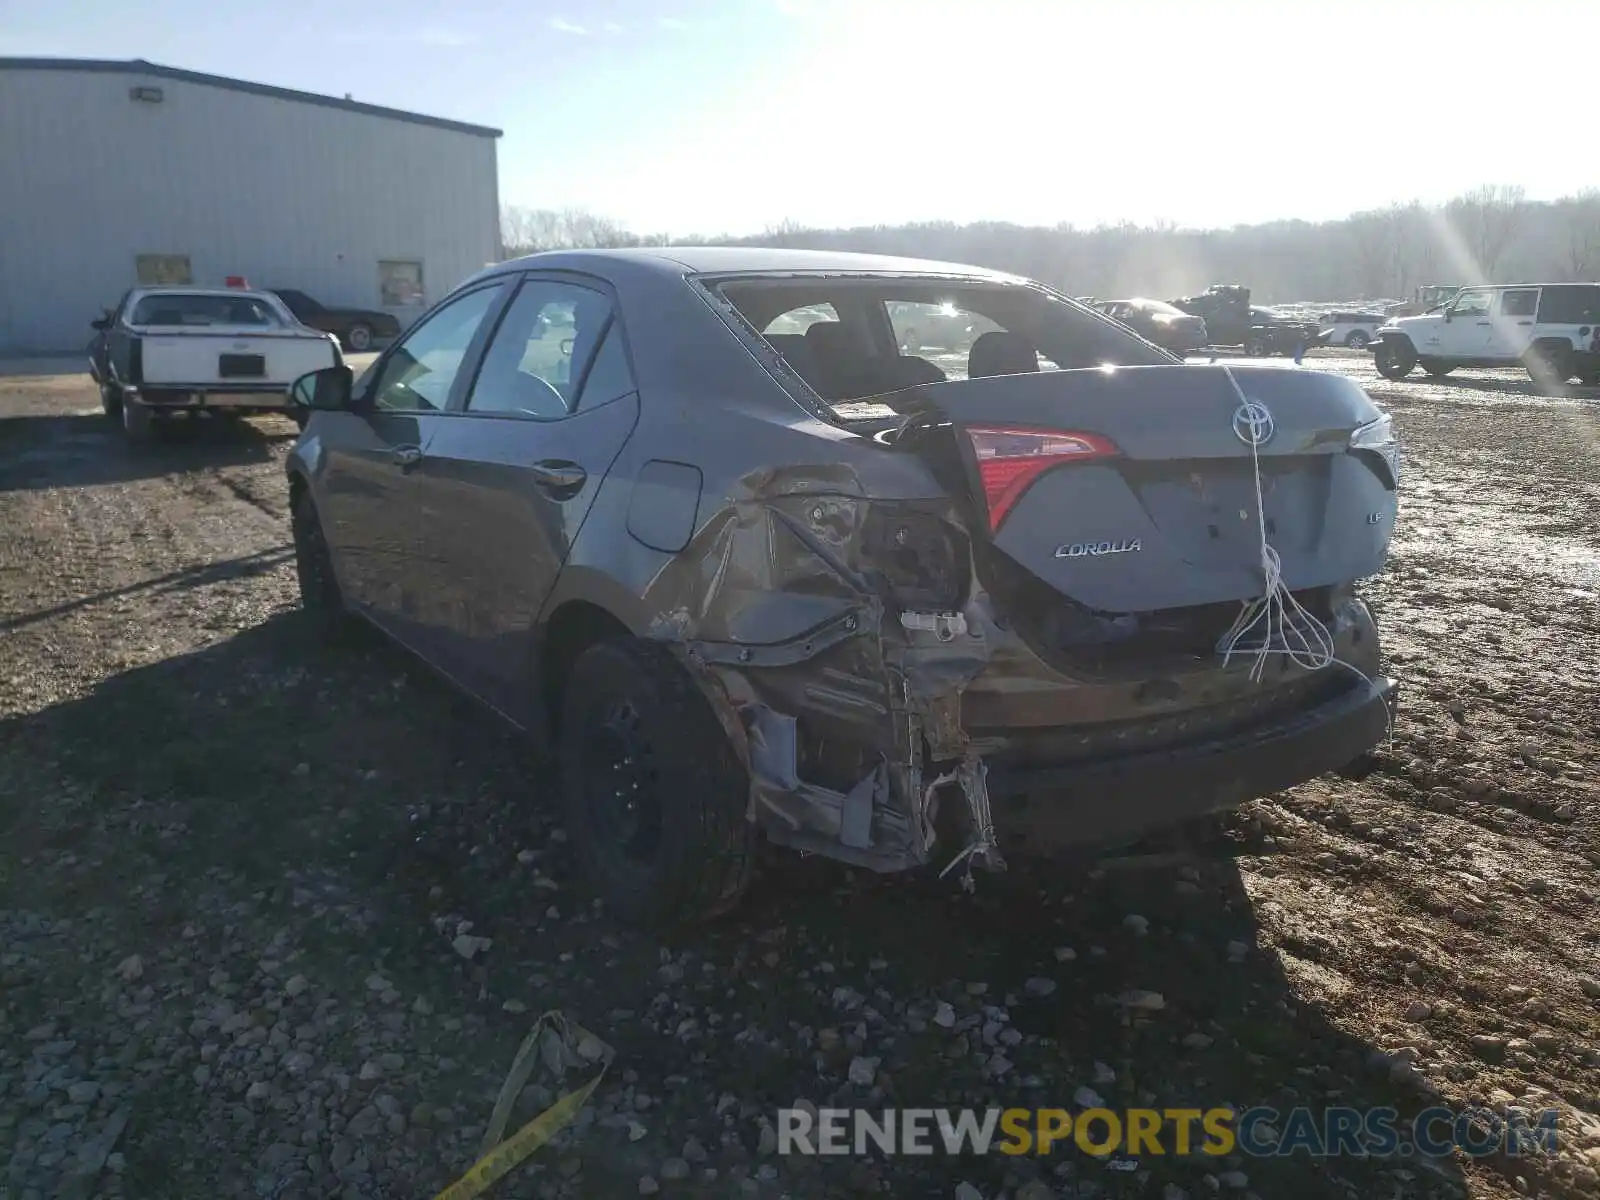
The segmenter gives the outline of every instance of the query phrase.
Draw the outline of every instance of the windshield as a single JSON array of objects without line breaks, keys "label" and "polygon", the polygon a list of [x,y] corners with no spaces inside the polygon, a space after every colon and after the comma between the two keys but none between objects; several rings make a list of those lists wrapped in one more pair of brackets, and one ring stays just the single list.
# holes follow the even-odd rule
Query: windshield
[{"label": "windshield", "polygon": [[947,279],[874,276],[819,278],[742,278],[723,281],[715,288],[825,401],[836,404],[894,392],[922,384],[959,381],[978,376],[1117,365],[1170,364],[1171,357],[1085,307],[1026,284],[991,284]]},{"label": "windshield", "polygon": [[1186,315],[1181,309],[1167,302],[1142,298],[1132,301],[1133,305],[1144,311],[1155,315],[1178,316]]},{"label": "windshield", "polygon": [[205,326],[216,325],[274,327],[281,324],[273,310],[259,297],[209,294],[167,293],[142,297],[136,304],[129,322],[134,325],[175,326]]}]

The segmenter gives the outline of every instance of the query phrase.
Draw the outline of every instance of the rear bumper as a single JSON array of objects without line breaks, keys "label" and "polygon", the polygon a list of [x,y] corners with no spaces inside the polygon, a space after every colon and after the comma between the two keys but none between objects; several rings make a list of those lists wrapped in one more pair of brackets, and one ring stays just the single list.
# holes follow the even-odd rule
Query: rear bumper
[{"label": "rear bumper", "polygon": [[1373,688],[1361,683],[1287,721],[1201,744],[1058,767],[1008,768],[1003,759],[989,759],[988,782],[995,825],[1003,843],[1020,840],[1023,849],[1041,851],[1132,838],[1280,791],[1346,765],[1384,740],[1397,706],[1397,685],[1393,679],[1379,676]]},{"label": "rear bumper", "polygon": [[295,408],[286,385],[272,385],[253,381],[245,383],[169,384],[130,386],[124,388],[124,402],[131,400],[159,410],[195,410],[207,408],[241,408],[289,411]]}]

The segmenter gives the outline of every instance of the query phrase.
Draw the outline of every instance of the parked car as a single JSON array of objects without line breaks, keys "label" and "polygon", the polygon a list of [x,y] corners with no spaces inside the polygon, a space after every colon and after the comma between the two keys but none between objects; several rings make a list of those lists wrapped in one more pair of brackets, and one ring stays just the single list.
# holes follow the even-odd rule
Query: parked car
[{"label": "parked car", "polygon": [[338,337],[344,349],[354,352],[364,352],[399,335],[401,327],[397,318],[386,312],[324,305],[304,292],[295,289],[273,288],[272,292],[277,295],[300,322],[311,328],[331,333]]},{"label": "parked car", "polygon": [[[542,253],[484,269],[432,308],[375,362],[358,391],[346,366],[311,372],[293,390],[312,415],[286,466],[302,605],[329,630],[362,615],[556,752],[570,838],[611,911],[636,922],[671,923],[727,908],[748,881],[756,838],[885,872],[956,860],[998,870],[1010,845],[1034,852],[1119,839],[1217,811],[1350,763],[1384,737],[1396,691],[1381,671],[1377,629],[1353,585],[1383,569],[1395,510],[1399,460],[1388,418],[1346,377],[1257,365],[1182,365],[1111,320],[1046,288],[975,267],[827,252],[676,248]],[[1339,657],[1372,678],[1275,661],[1263,677],[1221,658],[1217,643],[1261,584],[1260,528],[1272,528],[1286,588],[1328,627]],[[949,303],[994,324],[971,345],[958,378],[898,347],[888,305]],[[825,304],[835,316],[794,333],[790,314]],[[541,337],[540,317],[568,316],[571,338]],[[1259,455],[1273,482],[1261,501],[1249,467]]]},{"label": "parked car", "polygon": [[1404,379],[1419,364],[1429,376],[1441,377],[1460,367],[1523,366],[1540,388],[1557,389],[1576,376],[1585,386],[1600,386],[1600,283],[1562,283],[1554,284],[1478,286],[1463,288],[1440,311],[1392,320],[1378,330],[1379,340],[1373,344],[1376,370],[1388,380]]},{"label": "parked car", "polygon": [[1441,309],[1447,305],[1460,290],[1460,285],[1428,284],[1417,287],[1409,299],[1386,306],[1384,311],[1386,318],[1392,319],[1400,317],[1419,315]]},{"label": "parked car", "polygon": [[1208,345],[1207,327],[1202,318],[1185,312],[1166,302],[1141,298],[1096,301],[1093,307],[1132,329],[1141,336],[1181,357]]},{"label": "parked car", "polygon": [[1358,350],[1365,350],[1373,339],[1377,330],[1388,319],[1383,313],[1337,310],[1323,315],[1320,321],[1320,333],[1324,344],[1339,345]]},{"label": "parked car", "polygon": [[1174,299],[1170,302],[1181,311],[1201,317],[1205,323],[1210,344],[1220,346],[1242,346],[1246,344],[1251,326],[1251,293],[1249,288],[1242,285],[1214,284],[1199,295]]},{"label": "parked car", "polygon": [[89,347],[91,375],[100,388],[103,409],[134,441],[146,439],[166,421],[215,410],[233,415],[268,412],[304,415],[288,398],[288,386],[308,371],[344,364],[336,339],[301,325],[277,297],[269,293],[235,288],[146,287],[131,289],[116,306],[90,323],[97,332]]},{"label": "parked car", "polygon": [[1289,356],[1323,343],[1325,339],[1316,321],[1303,320],[1281,314],[1270,308],[1252,306],[1249,311],[1250,322],[1244,343],[1245,353],[1253,357]]}]

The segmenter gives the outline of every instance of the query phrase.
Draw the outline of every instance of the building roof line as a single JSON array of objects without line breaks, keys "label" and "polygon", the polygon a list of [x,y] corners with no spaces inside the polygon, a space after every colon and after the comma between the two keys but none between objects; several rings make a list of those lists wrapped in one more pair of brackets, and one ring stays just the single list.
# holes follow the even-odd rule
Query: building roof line
[{"label": "building roof line", "polygon": [[340,98],[198,72],[152,63],[141,59],[121,60],[0,56],[0,70],[11,69],[47,70],[136,74],[320,106],[491,138],[503,137],[503,130]]}]

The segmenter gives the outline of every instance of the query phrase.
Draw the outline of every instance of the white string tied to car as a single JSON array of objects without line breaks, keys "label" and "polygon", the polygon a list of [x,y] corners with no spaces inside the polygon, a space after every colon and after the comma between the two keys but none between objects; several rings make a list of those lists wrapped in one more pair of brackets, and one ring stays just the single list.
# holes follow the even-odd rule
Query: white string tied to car
[{"label": "white string tied to car", "polygon": [[[1258,598],[1243,602],[1240,613],[1216,644],[1226,669],[1235,654],[1254,657],[1248,674],[1252,681],[1261,682],[1269,656],[1281,656],[1307,671],[1317,671],[1336,664],[1355,674],[1381,701],[1382,693],[1375,682],[1359,668],[1338,656],[1334,635],[1318,617],[1307,609],[1283,582],[1281,557],[1267,539],[1258,437],[1247,438],[1251,455],[1263,592]],[[1222,368],[1245,414],[1259,406],[1246,395],[1229,366]],[[1387,741],[1393,738],[1393,714],[1386,711]],[[1252,634],[1259,634],[1259,640],[1243,645]]]}]

